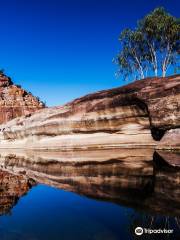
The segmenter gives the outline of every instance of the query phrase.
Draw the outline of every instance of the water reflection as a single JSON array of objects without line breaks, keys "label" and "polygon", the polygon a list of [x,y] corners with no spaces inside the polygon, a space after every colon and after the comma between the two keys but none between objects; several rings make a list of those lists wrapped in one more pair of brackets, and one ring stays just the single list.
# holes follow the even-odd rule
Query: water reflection
[{"label": "water reflection", "polygon": [[129,199],[129,194],[137,192],[141,195],[145,192],[152,191],[153,181],[152,150],[130,150],[126,149],[126,155],[123,150],[89,152],[67,152],[69,153],[61,152],[31,152],[1,153],[1,169],[9,172],[26,176],[28,178],[34,179],[36,182],[58,188],[76,192],[88,196],[95,198],[101,198],[117,202],[122,201],[126,202],[126,198]]},{"label": "water reflection", "polygon": [[[179,229],[179,221],[178,216],[180,216],[180,191],[179,187],[180,179],[180,173],[178,168],[173,168],[163,163],[163,156],[165,159],[165,152],[158,153],[154,153],[152,149],[133,149],[117,150],[112,151],[108,150],[88,152],[89,151],[75,152],[68,152],[14,151],[9,152],[1,151],[0,158],[0,214],[4,214],[10,211],[20,197],[26,193],[35,183],[40,184],[44,184],[49,186],[74,192],[91,198],[108,201],[127,207],[135,208],[135,214],[130,217],[129,226],[131,232],[136,226],[155,227],[164,226],[171,223],[174,228]],[[171,159],[169,152],[166,158]]]},{"label": "water reflection", "polygon": [[35,185],[35,183],[33,180],[26,177],[20,174],[21,175],[16,175],[8,172],[6,171],[2,171],[1,169],[0,174],[0,215],[8,214],[12,213],[10,211],[12,207],[16,204],[19,198],[28,192],[31,187]]}]

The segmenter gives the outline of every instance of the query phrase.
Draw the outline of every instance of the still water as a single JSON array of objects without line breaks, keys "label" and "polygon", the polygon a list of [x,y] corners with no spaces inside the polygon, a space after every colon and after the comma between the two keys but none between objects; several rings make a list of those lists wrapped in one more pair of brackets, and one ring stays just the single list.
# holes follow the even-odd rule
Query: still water
[{"label": "still water", "polygon": [[[159,154],[155,162],[153,158],[153,151],[145,149],[143,150],[129,150],[116,151],[65,153],[53,152],[1,152],[0,157],[0,240],[7,240],[91,240],[148,239],[178,239],[180,223],[180,188],[179,190],[180,176],[179,169],[170,167],[163,163]],[[134,231],[137,226],[144,228],[151,229],[172,229],[174,233],[164,234],[143,234],[140,236],[135,235]]]}]

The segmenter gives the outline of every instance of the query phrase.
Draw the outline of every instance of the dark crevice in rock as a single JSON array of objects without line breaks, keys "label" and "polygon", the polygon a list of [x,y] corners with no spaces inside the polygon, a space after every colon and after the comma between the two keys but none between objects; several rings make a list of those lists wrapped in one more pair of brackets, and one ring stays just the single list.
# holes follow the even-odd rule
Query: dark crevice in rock
[{"label": "dark crevice in rock", "polygon": [[135,104],[136,105],[146,113],[148,114],[149,117],[149,113],[148,108],[145,102],[144,102],[140,99],[136,97],[134,97],[130,100],[131,102],[131,104]]},{"label": "dark crevice in rock", "polygon": [[150,112],[149,111],[148,106],[145,102],[138,98],[134,98],[133,97],[132,102],[135,104],[141,109],[146,112],[149,119],[150,128],[151,132],[151,134],[154,140],[159,141],[161,140],[164,135],[166,131],[166,130],[158,128],[153,126]]},{"label": "dark crevice in rock", "polygon": [[151,133],[152,135],[154,140],[159,141],[161,140],[164,135],[166,131],[167,130],[156,128],[158,127],[151,127]]}]

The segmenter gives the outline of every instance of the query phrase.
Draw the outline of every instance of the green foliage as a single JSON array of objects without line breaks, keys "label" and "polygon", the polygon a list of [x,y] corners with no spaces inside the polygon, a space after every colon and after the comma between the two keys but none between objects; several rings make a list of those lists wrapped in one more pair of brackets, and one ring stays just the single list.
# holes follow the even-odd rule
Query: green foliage
[{"label": "green foliage", "polygon": [[169,67],[172,66],[176,69],[179,69],[178,64],[178,59],[180,51],[180,20],[172,16],[166,12],[164,8],[156,8],[154,11],[147,15],[137,23],[137,26],[135,30],[127,29],[121,32],[119,39],[121,43],[121,50],[116,59],[119,66],[118,74],[123,75],[125,79],[132,77],[136,79],[139,78],[143,78],[147,76],[153,72],[155,76],[161,75],[164,77]]}]

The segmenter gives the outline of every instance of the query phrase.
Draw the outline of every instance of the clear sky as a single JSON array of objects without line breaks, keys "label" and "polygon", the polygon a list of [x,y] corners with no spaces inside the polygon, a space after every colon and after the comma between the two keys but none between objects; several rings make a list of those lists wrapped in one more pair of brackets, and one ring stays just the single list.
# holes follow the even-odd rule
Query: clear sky
[{"label": "clear sky", "polygon": [[4,68],[9,76],[11,76],[15,83],[20,85],[29,91],[38,96],[50,106],[55,105],[60,105],[82,95],[90,92],[118,86],[125,83],[120,79],[116,79],[114,75],[116,67],[112,62],[113,57],[118,53],[119,46],[118,37],[123,28],[135,26],[137,20],[158,6],[163,6],[173,15],[178,16],[180,4],[180,0],[0,0],[0,68]]}]

